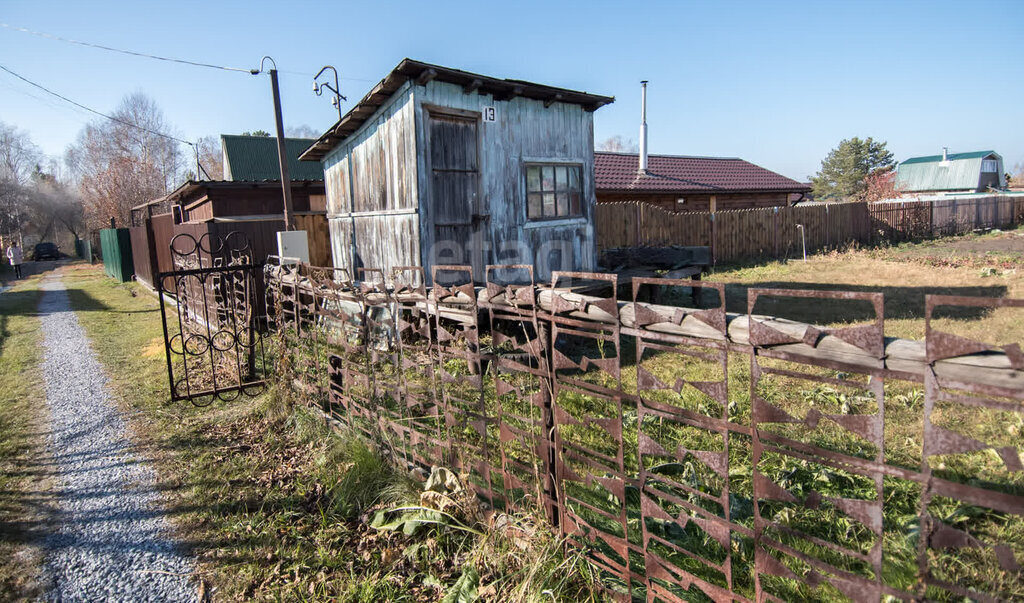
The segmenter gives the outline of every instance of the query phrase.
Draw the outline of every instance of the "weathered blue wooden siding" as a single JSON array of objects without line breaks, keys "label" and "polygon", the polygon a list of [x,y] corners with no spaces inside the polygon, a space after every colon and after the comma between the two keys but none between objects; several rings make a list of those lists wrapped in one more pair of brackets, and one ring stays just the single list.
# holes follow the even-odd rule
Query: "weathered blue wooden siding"
[{"label": "weathered blue wooden siding", "polygon": [[[485,224],[491,248],[483,260],[486,264],[515,263],[534,264],[539,279],[548,279],[552,270],[594,270],[596,257],[594,218],[593,114],[579,105],[555,102],[545,109],[543,101],[517,97],[504,101],[495,101],[491,95],[465,94],[461,86],[433,80],[425,86],[414,86],[417,140],[421,148],[429,148],[427,126],[429,114],[425,106],[445,107],[479,113],[486,107],[496,107],[495,122],[478,122],[480,145],[480,205],[487,210],[489,217]],[[527,219],[524,165],[529,162],[555,162],[581,165],[583,178],[583,216],[558,220],[532,221]],[[431,199],[429,154],[421,151],[417,156],[421,205],[420,232],[424,265],[432,265],[437,259],[433,209],[437,203]],[[472,263],[467,252],[460,263]],[[551,265],[560,254],[561,261]],[[442,246],[446,251],[455,246]]]},{"label": "weathered blue wooden siding", "polygon": [[392,96],[358,131],[329,153],[323,160],[328,202],[328,214],[332,243],[332,253],[335,266],[349,269],[354,277],[359,277],[353,269],[361,267],[389,269],[397,265],[420,265],[417,182],[416,177],[414,111],[410,88],[408,84]]},{"label": "weathered blue wooden siding", "polygon": [[[428,272],[435,263],[534,264],[539,280],[549,279],[551,270],[595,270],[593,114],[577,104],[555,102],[546,108],[543,101],[520,97],[499,101],[446,82],[432,81],[424,85],[405,84],[359,130],[324,157],[324,164],[334,265],[351,269],[362,266],[390,270],[399,265],[422,265]],[[439,241],[437,232],[446,232],[446,227],[435,228],[437,200],[432,199],[428,111],[447,108],[479,115],[484,107],[495,107],[496,119],[492,122],[477,121],[480,182],[478,208],[486,217],[478,223],[473,241]],[[527,219],[524,164],[532,162],[571,163],[582,167],[583,193],[581,217],[531,222]],[[465,250],[479,244],[487,240],[482,258]]]}]

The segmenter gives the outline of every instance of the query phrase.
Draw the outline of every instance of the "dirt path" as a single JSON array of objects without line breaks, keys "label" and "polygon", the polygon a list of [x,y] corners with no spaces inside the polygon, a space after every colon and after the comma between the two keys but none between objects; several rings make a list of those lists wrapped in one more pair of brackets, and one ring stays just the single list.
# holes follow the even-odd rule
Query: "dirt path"
[{"label": "dirt path", "polygon": [[43,367],[50,418],[49,443],[54,465],[53,482],[58,507],[52,531],[44,543],[45,559],[44,580],[48,585],[47,600],[191,601],[196,598],[196,586],[192,581],[193,564],[171,539],[169,523],[159,507],[152,469],[136,456],[127,437],[125,421],[114,406],[102,369],[70,304],[69,298],[59,277],[48,277],[42,288],[44,292],[38,307],[43,333]]}]

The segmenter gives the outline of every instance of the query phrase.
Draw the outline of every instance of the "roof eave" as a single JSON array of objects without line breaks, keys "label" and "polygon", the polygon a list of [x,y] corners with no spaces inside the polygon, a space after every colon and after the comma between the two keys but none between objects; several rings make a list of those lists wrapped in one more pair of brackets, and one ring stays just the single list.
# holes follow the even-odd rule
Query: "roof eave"
[{"label": "roof eave", "polygon": [[615,101],[614,97],[604,96],[517,80],[500,79],[417,61],[406,58],[371,90],[347,113],[298,157],[303,161],[320,161],[338,144],[354,133],[407,81],[411,80],[423,85],[434,79],[463,86],[465,90],[493,96],[497,100],[509,100],[516,97],[522,97],[544,101],[547,106],[556,102],[579,104],[589,113]]},{"label": "roof eave", "polygon": [[722,194],[743,194],[766,193],[803,193],[810,192],[812,187],[762,188],[722,189],[701,188],[683,189],[640,189],[636,188],[622,189],[603,188],[597,185],[596,192],[600,194],[631,194],[646,195],[663,194],[667,195],[674,194],[707,194],[711,195]]}]

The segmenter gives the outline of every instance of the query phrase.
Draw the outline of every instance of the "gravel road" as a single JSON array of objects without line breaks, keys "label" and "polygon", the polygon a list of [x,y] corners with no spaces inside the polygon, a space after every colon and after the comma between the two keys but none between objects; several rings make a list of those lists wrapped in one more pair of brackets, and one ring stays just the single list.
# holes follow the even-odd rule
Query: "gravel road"
[{"label": "gravel road", "polygon": [[46,538],[44,579],[49,586],[47,601],[190,601],[196,599],[196,584],[192,582],[193,563],[174,542],[169,523],[160,508],[152,469],[134,453],[126,434],[126,423],[114,405],[102,369],[70,304],[68,295],[59,277],[48,277],[42,288],[44,292],[38,307],[44,335],[44,366],[47,399],[51,420],[49,443],[55,466],[54,483],[58,490],[59,508],[51,534]]}]

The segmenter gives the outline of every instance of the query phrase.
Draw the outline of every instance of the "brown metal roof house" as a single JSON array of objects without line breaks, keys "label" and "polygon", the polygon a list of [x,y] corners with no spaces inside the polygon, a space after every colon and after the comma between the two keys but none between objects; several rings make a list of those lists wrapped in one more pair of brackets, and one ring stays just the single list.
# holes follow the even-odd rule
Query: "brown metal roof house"
[{"label": "brown metal roof house", "polygon": [[399,266],[422,266],[429,280],[432,265],[472,265],[474,281],[483,281],[487,264],[529,264],[535,266],[537,279],[547,279],[551,270],[591,270],[595,268],[593,112],[614,98],[515,80],[501,79],[405,59],[304,153],[301,159],[321,161],[325,174],[334,265],[352,270],[362,267],[391,271]]},{"label": "brown metal roof house", "polygon": [[[221,135],[221,142],[225,180],[189,180],[164,197],[134,207],[132,211],[133,223],[137,225],[142,218],[163,213],[180,212],[178,222],[282,220],[283,206],[277,143],[274,137],[239,135]],[[322,170],[316,165],[299,161],[298,157],[314,140],[304,138],[285,138],[291,180],[294,209],[299,214],[326,213],[326,201]]]},{"label": "brown metal roof house", "polygon": [[[276,254],[276,232],[283,229],[283,199],[276,138],[270,137],[223,135],[221,139],[226,180],[188,180],[166,196],[132,208],[132,244],[136,276],[151,285],[155,274],[173,269],[169,248],[172,238],[181,232],[196,236],[203,231],[220,238],[235,231],[249,242],[255,260],[262,263],[268,255]],[[309,232],[310,262],[328,266],[331,260],[329,238],[326,221],[326,200],[322,170],[317,166],[298,161],[298,155],[312,143],[312,139],[286,138],[294,213],[295,227]]]},{"label": "brown metal roof house", "polygon": [[595,179],[597,202],[641,201],[654,204],[669,211],[715,211],[789,205],[799,200],[811,190],[809,186],[738,158],[727,158],[649,154],[647,171],[641,171],[639,155],[634,153],[595,152]]}]

